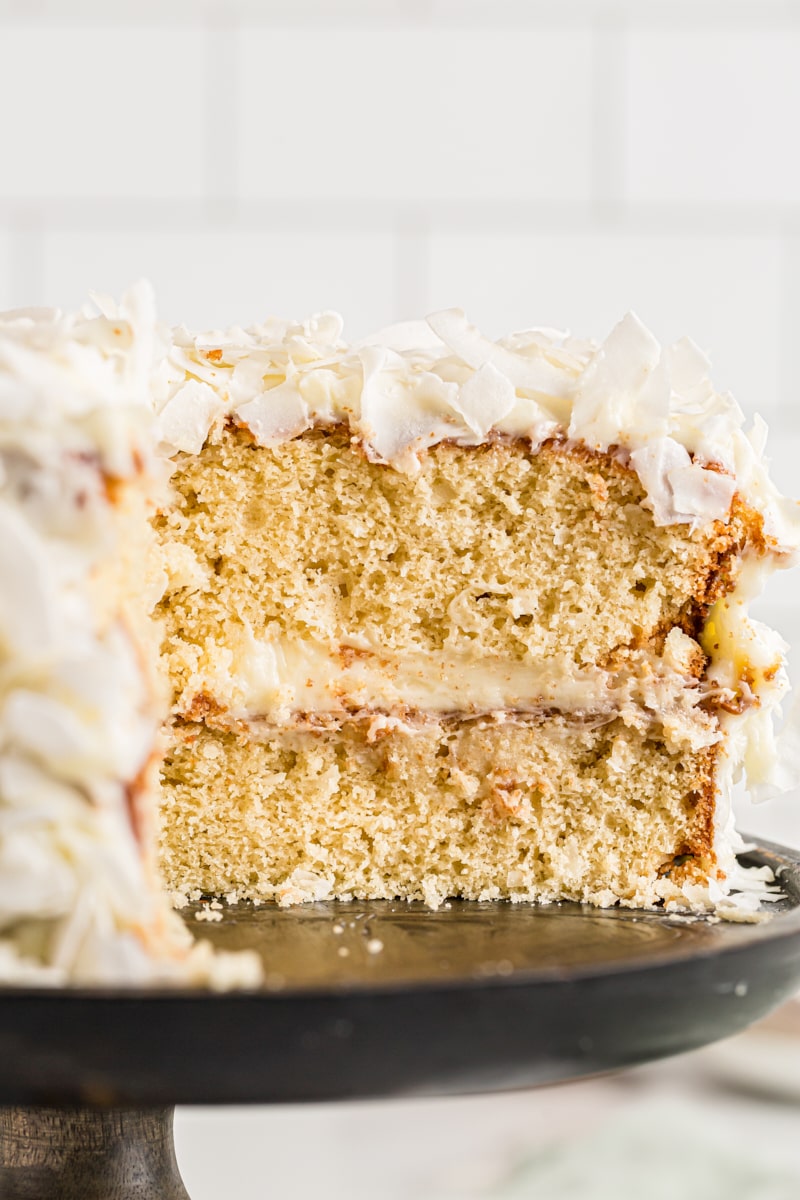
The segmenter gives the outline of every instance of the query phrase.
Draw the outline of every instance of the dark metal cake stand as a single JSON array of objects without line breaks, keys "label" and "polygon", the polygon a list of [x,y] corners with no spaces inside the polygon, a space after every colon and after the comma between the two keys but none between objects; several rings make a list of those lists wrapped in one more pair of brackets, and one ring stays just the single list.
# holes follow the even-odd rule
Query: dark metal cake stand
[{"label": "dark metal cake stand", "polygon": [[259,949],[267,969],[266,988],[256,993],[0,990],[0,1105],[0,1136],[0,1198],[40,1200],[186,1200],[171,1141],[173,1104],[276,1102],[485,1091],[545,1084],[612,1070],[696,1048],[737,1032],[770,1011],[800,986],[800,854],[764,844],[747,859],[774,867],[787,894],[764,923],[742,924],[615,909],[602,911],[567,904],[553,906],[453,903],[433,912],[420,905],[399,903],[318,904],[284,910],[272,906],[226,909],[220,923],[193,926],[221,947]]}]

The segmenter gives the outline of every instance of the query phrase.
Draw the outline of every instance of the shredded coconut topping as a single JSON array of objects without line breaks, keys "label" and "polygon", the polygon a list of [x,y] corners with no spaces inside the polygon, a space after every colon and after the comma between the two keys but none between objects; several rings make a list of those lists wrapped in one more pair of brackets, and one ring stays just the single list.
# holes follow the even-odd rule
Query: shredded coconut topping
[{"label": "shredded coconut topping", "polygon": [[494,342],[480,334],[459,310],[453,309],[382,331],[353,347],[342,341],[342,320],[328,312],[297,324],[270,319],[260,326],[197,335],[181,329],[159,335],[167,348],[157,367],[154,393],[164,450],[196,452],[217,422],[227,417],[248,428],[258,443],[267,446],[298,436],[312,425],[348,424],[372,459],[413,474],[426,448],[445,439],[471,446],[496,436],[525,437],[535,449],[549,438],[568,438],[602,451],[617,449],[639,476],[658,525],[688,523],[698,527],[728,516],[736,491],[764,517],[765,531],[779,553],[795,556],[800,546],[800,506],[783,498],[770,480],[765,457],[765,427],[759,417],[747,434],[743,413],[731,396],[717,393],[710,381],[708,360],[688,338],[664,349],[632,313],[623,318],[602,344],[581,341],[557,332],[534,329]]}]

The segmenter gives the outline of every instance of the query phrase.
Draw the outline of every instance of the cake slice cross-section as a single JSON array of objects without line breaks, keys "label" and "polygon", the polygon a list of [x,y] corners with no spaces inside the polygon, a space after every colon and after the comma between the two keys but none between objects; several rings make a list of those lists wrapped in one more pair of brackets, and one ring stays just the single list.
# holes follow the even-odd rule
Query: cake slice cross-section
[{"label": "cake slice cross-section", "polygon": [[334,315],[203,336],[175,332],[154,392],[162,450],[170,465],[170,486],[153,520],[155,612],[172,699],[168,750],[162,770],[162,866],[171,888],[288,903],[319,898],[494,899],[714,907],[736,889],[739,909],[754,906],[759,880],[746,885],[736,866],[730,803],[733,781],[745,770],[756,794],[781,783],[773,726],[787,687],[781,639],[747,617],[747,602],[771,571],[795,561],[799,507],[781,498],[766,472],[760,423],[747,432],[739,406],[713,389],[704,356],[687,340],[664,350],[633,315],[625,318],[600,345],[535,330],[492,343],[454,309],[351,346]]}]

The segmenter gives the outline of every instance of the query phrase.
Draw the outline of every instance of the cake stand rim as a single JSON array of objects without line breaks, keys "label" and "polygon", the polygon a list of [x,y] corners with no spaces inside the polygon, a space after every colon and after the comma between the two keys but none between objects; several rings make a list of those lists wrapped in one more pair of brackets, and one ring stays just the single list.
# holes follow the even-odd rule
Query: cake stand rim
[{"label": "cake stand rim", "polygon": [[[577,964],[573,966],[519,967],[509,973],[422,979],[401,979],[383,982],[370,980],[273,987],[218,989],[203,986],[121,985],[34,986],[27,983],[0,983],[0,1002],[52,999],[59,1003],[102,1003],[135,1001],[150,1004],[208,1004],[357,998],[362,999],[447,992],[556,985],[629,975],[638,977],[670,967],[710,960],[721,961],[762,945],[800,937],[800,851],[763,839],[742,835],[749,847],[738,856],[745,859],[779,860],[778,872],[789,871],[791,907],[778,909],[773,914],[766,908],[764,921],[739,923],[738,941],[727,946],[683,947],[678,943],[674,952],[665,951],[662,956],[647,963],[634,956],[609,962]],[[693,914],[671,914],[659,909],[606,909],[575,905],[589,919],[613,912],[657,921],[683,916],[692,921]],[[573,902],[557,903],[545,906],[529,905],[553,913]],[[705,916],[697,915],[698,924],[708,920]],[[482,902],[458,901],[464,904],[478,904]]]},{"label": "cake stand rim", "polygon": [[[543,1085],[623,1068],[692,1050],[738,1032],[767,1014],[800,987],[800,857],[762,844],[760,854],[787,871],[785,909],[763,925],[736,925],[719,939],[716,925],[693,937],[687,925],[641,942],[652,946],[649,962],[637,953],[638,937],[619,940],[634,951],[623,968],[579,975],[575,968],[543,974],[469,974],[470,954],[457,961],[457,976],[413,980],[414,967],[425,972],[425,956],[410,950],[411,978],[357,988],[341,978],[323,989],[226,992],[128,989],[89,993],[67,989],[4,989],[0,995],[0,1104],[105,1108],[184,1104],[268,1104],[486,1092]],[[592,957],[595,932],[577,919],[563,933],[579,956]],[[475,939],[475,967],[494,964],[492,930],[488,940]],[[560,932],[551,927],[543,942],[528,942],[530,950],[558,951]],[[682,943],[690,949],[682,958],[665,958],[660,949]],[[457,936],[466,921],[447,931]]]}]

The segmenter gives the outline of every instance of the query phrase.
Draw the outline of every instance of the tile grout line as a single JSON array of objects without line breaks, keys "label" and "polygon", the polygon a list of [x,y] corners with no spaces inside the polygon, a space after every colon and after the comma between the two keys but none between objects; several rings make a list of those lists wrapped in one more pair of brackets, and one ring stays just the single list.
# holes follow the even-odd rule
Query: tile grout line
[{"label": "tile grout line", "polygon": [[[424,214],[426,231],[558,233],[608,234],[607,222],[600,220],[594,207],[581,201],[561,202],[522,198],[470,201],[421,196],[398,208],[397,200],[379,198],[290,196],[272,199],[241,199],[236,187],[221,189],[211,185],[224,176],[234,183],[237,170],[235,144],[224,137],[226,150],[218,146],[219,136],[211,132],[208,140],[207,195],[149,198],[80,196],[50,197],[39,195],[0,198],[0,222],[8,227],[19,222],[22,212],[35,211],[41,223],[64,232],[167,231],[181,228],[197,232],[209,224],[209,201],[213,201],[213,216],[218,223],[245,230],[277,228],[288,230],[391,232],[402,215],[412,223]],[[783,204],[733,208],[727,211],[715,205],[662,205],[637,202],[624,206],[624,222],[615,229],[622,235],[799,238],[800,234],[800,207]],[[220,129],[224,119],[216,109]]]},{"label": "tile grout line", "polygon": [[[396,18],[411,27],[428,26],[434,16],[435,0],[394,0],[393,8]],[[320,7],[320,12],[329,11],[324,3]]]},{"label": "tile grout line", "polygon": [[800,407],[800,398],[796,398],[796,353],[797,322],[800,317],[800,301],[793,268],[800,266],[800,255],[798,251],[797,230],[784,229],[779,244],[780,263],[779,268],[779,295],[780,317],[778,382],[779,386],[778,405],[783,411],[791,411],[792,407]]},{"label": "tile grout line", "polygon": [[399,211],[396,218],[393,236],[394,274],[394,319],[399,321],[422,317],[430,308],[430,232],[429,223],[423,210],[418,208],[407,208]]},{"label": "tile grout line", "polygon": [[40,212],[26,207],[24,211],[20,210],[8,223],[10,241],[9,254],[9,288],[12,307],[38,306],[46,303],[45,288],[45,226]]},{"label": "tile grout line", "polygon": [[239,26],[235,17],[221,4],[209,9],[204,32],[205,47],[204,68],[205,116],[204,166],[205,190],[209,217],[216,222],[236,219],[240,182],[240,146],[238,134],[238,82],[237,63],[239,47]]},{"label": "tile grout line", "polygon": [[[411,11],[401,9],[402,0],[379,7],[366,3],[345,11],[324,1],[262,5],[232,0],[223,8],[229,19],[255,29],[265,27],[307,29],[312,22],[316,28],[390,30],[420,26],[444,30],[474,30],[502,29],[506,31],[589,26],[602,10],[596,0],[532,0],[507,12],[489,0],[468,10],[443,11],[434,0],[411,0]],[[701,6],[696,0],[666,0],[646,5],[639,0],[616,0],[615,7],[637,29],[696,31],[701,29],[733,31],[798,29],[800,9],[792,0],[775,0],[767,6],[763,0],[721,0]],[[64,16],[63,5],[52,0],[0,0],[0,24],[8,26],[46,25],[63,28],[146,26],[186,28],[201,28],[207,19],[201,5],[182,4],[176,7],[166,3],[145,5],[135,0],[122,0],[114,6],[99,1]]]},{"label": "tile grout line", "polygon": [[599,223],[610,223],[621,220],[624,210],[625,71],[627,22],[618,10],[601,13],[592,24],[592,63],[591,95],[592,99],[591,194],[594,213]]}]

